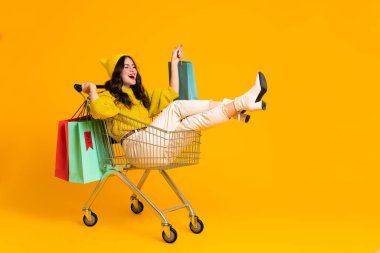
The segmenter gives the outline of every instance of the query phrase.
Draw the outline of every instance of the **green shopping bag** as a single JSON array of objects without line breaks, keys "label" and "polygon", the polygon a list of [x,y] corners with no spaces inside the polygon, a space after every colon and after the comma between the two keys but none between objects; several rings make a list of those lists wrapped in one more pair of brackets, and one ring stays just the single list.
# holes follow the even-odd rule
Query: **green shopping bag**
[{"label": "green shopping bag", "polygon": [[[198,100],[198,95],[196,83],[195,78],[194,70],[192,62],[186,61],[180,61],[178,64],[179,86],[179,95],[178,99],[181,100]],[[171,62],[168,63],[169,71],[169,79],[171,76]]]},{"label": "green shopping bag", "polygon": [[103,175],[103,163],[105,154],[101,147],[103,139],[96,129],[102,122],[94,120],[85,120],[81,121],[68,122],[68,137],[69,169],[69,182],[76,183],[87,183],[100,180]]}]

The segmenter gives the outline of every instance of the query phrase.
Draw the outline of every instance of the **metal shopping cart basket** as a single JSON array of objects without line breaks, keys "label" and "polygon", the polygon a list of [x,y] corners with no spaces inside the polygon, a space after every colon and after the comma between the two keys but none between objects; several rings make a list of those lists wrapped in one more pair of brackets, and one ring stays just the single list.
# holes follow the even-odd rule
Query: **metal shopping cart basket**
[{"label": "metal shopping cart basket", "polygon": [[[187,208],[190,220],[189,226],[191,231],[198,234],[202,232],[204,228],[203,222],[198,217],[190,204],[169,176],[167,170],[173,168],[198,164],[200,156],[200,139],[201,135],[199,131],[168,131],[152,126],[140,121],[124,115],[118,115],[115,117],[104,120],[99,120],[99,124],[95,124],[94,130],[96,136],[100,136],[101,140],[96,142],[97,148],[102,154],[99,159],[103,169],[104,173],[102,177],[88,199],[83,208],[84,215],[83,220],[84,224],[88,226],[94,226],[98,220],[97,215],[91,210],[91,206],[109,177],[113,175],[118,177],[131,189],[133,193],[131,197],[131,209],[133,213],[138,214],[143,211],[144,206],[140,199],[144,200],[161,218],[162,236],[165,242],[172,243],[176,241],[177,237],[177,233],[165,216],[165,213],[177,210],[183,208]],[[152,170],[157,170],[164,178],[183,204],[164,210],[160,210],[155,206],[141,190],[148,176]],[[130,137],[120,140],[116,140],[113,136],[113,128],[118,126],[117,121],[121,121],[130,129],[135,129]],[[128,171],[137,169],[144,170],[142,177],[136,185],[127,177]],[[78,92],[81,92],[81,85],[73,85]],[[98,88],[105,87],[99,85]]]}]

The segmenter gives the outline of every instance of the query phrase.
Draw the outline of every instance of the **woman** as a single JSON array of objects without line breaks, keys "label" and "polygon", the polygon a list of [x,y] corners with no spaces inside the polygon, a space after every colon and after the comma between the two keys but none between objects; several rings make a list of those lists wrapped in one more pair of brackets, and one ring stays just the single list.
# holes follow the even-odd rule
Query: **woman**
[{"label": "woman", "polygon": [[[110,135],[116,140],[121,142],[128,158],[138,167],[142,167],[143,160],[133,162],[133,157],[164,157],[165,160],[151,162],[150,166],[156,164],[161,165],[171,163],[178,150],[167,151],[167,147],[174,144],[167,138],[153,134],[155,127],[169,131],[202,130],[224,122],[244,111],[265,110],[265,102],[261,100],[267,89],[265,78],[262,73],[257,74],[256,83],[249,91],[233,100],[214,101],[210,100],[173,100],[178,97],[179,89],[178,64],[182,55],[182,45],[178,45],[172,52],[170,87],[148,91],[143,87],[141,79],[134,61],[130,56],[121,56],[113,67],[111,63],[112,74],[111,79],[106,82],[106,91],[99,95],[93,83],[87,82],[82,85],[82,90],[90,96],[90,110],[93,117],[99,119],[111,119],[112,123],[109,127]],[[123,115],[129,116],[145,123],[152,127],[138,131],[139,127],[129,122]],[[143,144],[150,144],[155,147],[142,147]],[[146,137],[150,134],[157,137]]]}]

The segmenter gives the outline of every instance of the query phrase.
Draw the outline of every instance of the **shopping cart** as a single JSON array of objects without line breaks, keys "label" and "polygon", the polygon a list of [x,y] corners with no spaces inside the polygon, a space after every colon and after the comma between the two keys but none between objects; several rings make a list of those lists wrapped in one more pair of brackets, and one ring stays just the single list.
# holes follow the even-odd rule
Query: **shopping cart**
[{"label": "shopping cart", "polygon": [[[188,201],[168,175],[167,170],[173,168],[192,165],[199,163],[200,155],[200,139],[201,135],[199,131],[167,131],[150,125],[130,117],[123,115],[119,115],[105,120],[99,120],[100,124],[94,124],[95,136],[100,136],[101,140],[96,142],[97,148],[102,154],[99,160],[103,169],[104,173],[102,177],[88,199],[83,208],[84,215],[83,220],[84,224],[88,226],[93,226],[97,223],[98,219],[97,215],[91,210],[91,206],[109,177],[113,175],[119,178],[131,189],[133,193],[131,197],[131,209],[133,213],[138,214],[143,211],[144,206],[140,199],[144,200],[161,218],[162,236],[165,242],[172,243],[176,241],[177,237],[177,233],[167,219],[164,214],[170,212],[183,208],[187,208],[190,220],[189,227],[192,232],[198,234],[202,232],[204,228],[203,222],[198,217]],[[142,193],[141,189],[152,170],[157,170],[164,178],[183,204],[164,210],[160,210],[150,201],[146,195]],[[116,121],[122,121],[124,126],[130,129],[134,129],[135,133],[128,138],[118,140],[114,135],[114,128],[119,125]],[[137,169],[144,170],[142,177],[136,185],[127,177],[128,171]],[[81,92],[82,90],[81,85],[77,84],[73,86],[85,98],[85,102],[88,106],[89,100]],[[104,88],[100,84],[97,88]]]}]

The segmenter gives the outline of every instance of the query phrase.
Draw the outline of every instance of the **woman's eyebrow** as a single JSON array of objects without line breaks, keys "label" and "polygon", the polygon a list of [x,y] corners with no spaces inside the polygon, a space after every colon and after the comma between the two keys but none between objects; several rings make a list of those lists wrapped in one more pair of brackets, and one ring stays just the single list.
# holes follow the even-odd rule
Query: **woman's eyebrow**
[{"label": "woman's eyebrow", "polygon": [[135,66],[135,64],[129,65],[131,64],[124,64],[124,66]]}]

